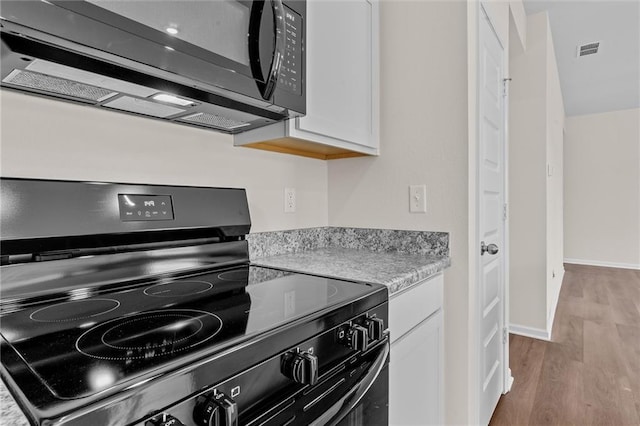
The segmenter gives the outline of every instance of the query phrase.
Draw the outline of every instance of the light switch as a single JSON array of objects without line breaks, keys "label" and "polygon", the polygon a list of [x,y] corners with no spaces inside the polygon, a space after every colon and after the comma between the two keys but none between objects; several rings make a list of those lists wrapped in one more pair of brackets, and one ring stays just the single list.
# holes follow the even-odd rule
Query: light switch
[{"label": "light switch", "polygon": [[409,185],[410,209],[410,213],[426,213],[426,185]]}]

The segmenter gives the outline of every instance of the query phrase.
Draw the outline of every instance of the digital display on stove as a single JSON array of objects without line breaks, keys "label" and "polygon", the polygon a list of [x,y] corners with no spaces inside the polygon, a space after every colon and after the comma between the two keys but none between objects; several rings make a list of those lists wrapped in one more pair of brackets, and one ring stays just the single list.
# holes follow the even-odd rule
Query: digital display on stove
[{"label": "digital display on stove", "polygon": [[170,220],[174,220],[173,208],[171,196],[167,195],[151,195],[129,194],[118,194],[118,201],[121,221],[147,221]]}]

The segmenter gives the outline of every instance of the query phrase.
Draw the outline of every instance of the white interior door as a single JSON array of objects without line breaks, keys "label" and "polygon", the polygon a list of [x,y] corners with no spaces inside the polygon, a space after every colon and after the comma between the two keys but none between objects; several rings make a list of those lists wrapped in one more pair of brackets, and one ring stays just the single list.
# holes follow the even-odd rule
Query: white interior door
[{"label": "white interior door", "polygon": [[505,161],[504,66],[504,50],[483,8],[481,8],[479,28],[479,130],[478,165],[479,239],[483,244],[478,250],[480,272],[478,277],[479,289],[479,373],[480,379],[479,416],[480,424],[484,425],[488,424],[504,388],[506,337],[504,312],[505,245]]}]

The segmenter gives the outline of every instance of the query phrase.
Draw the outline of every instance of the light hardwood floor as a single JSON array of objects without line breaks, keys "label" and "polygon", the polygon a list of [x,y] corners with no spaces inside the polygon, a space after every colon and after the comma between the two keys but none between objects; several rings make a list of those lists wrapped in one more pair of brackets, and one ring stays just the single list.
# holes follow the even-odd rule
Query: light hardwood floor
[{"label": "light hardwood floor", "polygon": [[510,392],[502,396],[491,420],[491,425],[640,425],[640,271],[567,264],[552,332],[552,341],[548,342],[515,335],[510,335],[510,364],[515,381]]}]

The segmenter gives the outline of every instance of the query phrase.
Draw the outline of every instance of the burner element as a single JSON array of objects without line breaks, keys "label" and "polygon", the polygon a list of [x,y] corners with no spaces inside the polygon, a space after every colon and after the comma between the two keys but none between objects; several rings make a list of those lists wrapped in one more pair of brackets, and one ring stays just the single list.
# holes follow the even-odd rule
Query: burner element
[{"label": "burner element", "polygon": [[213,284],[205,281],[187,280],[182,280],[173,282],[156,284],[149,287],[144,290],[144,294],[156,297],[183,297],[203,293],[213,288]]},{"label": "burner element", "polygon": [[244,269],[242,270],[233,270],[221,273],[217,276],[220,280],[229,281],[242,282],[246,282],[248,278],[249,274],[248,270]]},{"label": "burner element", "polygon": [[126,317],[118,318],[101,323],[82,334],[76,341],[76,349],[83,354],[95,358],[107,360],[124,360],[145,359],[170,355],[190,349],[207,341],[215,336],[222,328],[222,320],[216,315],[204,311],[183,309],[173,309],[169,310],[151,311]]},{"label": "burner element", "polygon": [[117,300],[109,299],[95,298],[93,299],[87,299],[70,301],[48,306],[35,311],[29,316],[33,321],[42,322],[62,322],[75,321],[99,316],[115,310],[121,305]]},{"label": "burner element", "polygon": [[145,316],[128,320],[114,326],[103,334],[102,341],[105,345],[115,349],[134,350],[142,350],[167,346],[173,346],[194,336],[203,328],[203,323],[197,318],[193,318],[187,315],[170,313]]}]

